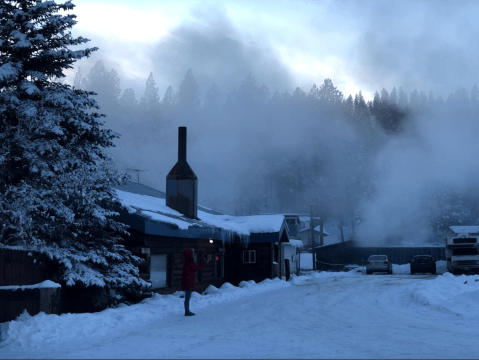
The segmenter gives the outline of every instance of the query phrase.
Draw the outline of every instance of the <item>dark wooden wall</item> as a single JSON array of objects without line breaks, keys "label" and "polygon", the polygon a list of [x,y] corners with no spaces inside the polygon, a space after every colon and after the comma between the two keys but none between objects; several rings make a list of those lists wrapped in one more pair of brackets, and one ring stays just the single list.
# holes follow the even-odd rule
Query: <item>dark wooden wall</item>
[{"label": "dark wooden wall", "polygon": [[30,256],[28,251],[5,249],[0,248],[0,286],[25,285],[32,285],[40,283],[46,280],[47,272],[45,266],[46,258],[40,254],[34,253]]},{"label": "dark wooden wall", "polygon": [[[228,282],[236,286],[243,280],[253,280],[257,282],[276,276],[273,272],[274,243],[250,243],[246,247],[236,242],[225,244],[225,252],[220,251],[223,247],[222,241],[214,240],[213,244],[209,244],[209,239],[196,239],[176,238],[145,234],[130,230],[131,236],[125,240],[126,247],[136,255],[141,255],[141,247],[150,248],[150,254],[167,254],[167,288],[153,289],[154,292],[165,294],[181,291],[181,279],[184,260],[183,250],[187,248],[194,248],[197,255],[198,263],[202,263],[203,255],[211,255],[212,259],[202,271],[198,272],[198,281],[194,288],[198,292],[202,292],[210,285],[220,287],[223,283]],[[224,278],[217,279],[215,273],[215,257],[225,255]],[[243,264],[243,253],[245,249],[256,250],[256,264]]]},{"label": "dark wooden wall", "polygon": [[[50,261],[44,255],[34,252],[19,250],[4,249],[0,248],[0,286],[11,286],[34,285],[50,279],[48,277],[52,270]],[[48,313],[60,313],[60,288],[49,289],[45,288],[41,289],[9,290],[0,290],[0,322],[13,320],[25,310],[32,316],[37,314],[41,311]]]},{"label": "dark wooden wall", "polygon": [[211,260],[202,271],[198,272],[198,281],[195,285],[195,291],[200,292],[204,291],[209,285],[220,287],[223,283],[227,281],[226,274],[224,278],[217,279],[215,273],[215,257],[223,254],[221,250],[223,246],[222,242],[218,240],[213,240],[213,244],[209,243],[209,239],[198,239],[176,238],[144,234],[130,230],[131,236],[125,240],[126,247],[136,255],[141,255],[141,247],[150,248],[150,255],[159,254],[163,254],[167,255],[167,281],[168,287],[151,290],[161,294],[168,294],[182,290],[181,285],[181,281],[183,266],[185,260],[183,252],[188,248],[194,248],[197,255],[197,263],[200,265],[203,261],[204,255],[211,255]]},{"label": "dark wooden wall", "polygon": [[[236,286],[242,281],[253,280],[256,282],[262,281],[268,278],[273,278],[273,268],[274,244],[270,243],[250,243],[247,247],[243,247],[237,244],[232,244],[227,247],[228,273],[228,281],[232,284]],[[248,264],[243,263],[243,250],[256,250],[256,263]]]}]

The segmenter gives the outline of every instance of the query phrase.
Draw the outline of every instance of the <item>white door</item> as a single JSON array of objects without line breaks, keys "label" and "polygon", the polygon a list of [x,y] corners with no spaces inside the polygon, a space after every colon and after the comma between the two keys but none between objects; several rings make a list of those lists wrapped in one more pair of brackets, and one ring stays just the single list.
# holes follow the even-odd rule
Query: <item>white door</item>
[{"label": "white door", "polygon": [[152,288],[161,288],[167,286],[167,255],[151,255],[150,262],[151,260],[150,267],[150,280],[152,284]]}]

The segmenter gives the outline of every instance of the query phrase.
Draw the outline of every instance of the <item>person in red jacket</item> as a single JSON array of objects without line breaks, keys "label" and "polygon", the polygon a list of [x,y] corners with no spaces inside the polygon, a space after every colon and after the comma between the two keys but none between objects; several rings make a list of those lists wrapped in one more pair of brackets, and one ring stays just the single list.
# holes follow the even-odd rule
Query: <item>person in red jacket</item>
[{"label": "person in red jacket", "polygon": [[205,261],[201,265],[197,265],[194,261],[194,256],[193,258],[194,250],[192,249],[185,249],[184,252],[185,260],[183,268],[181,282],[182,288],[185,292],[185,299],[184,303],[185,309],[185,316],[192,316],[196,314],[190,312],[189,307],[189,303],[195,284],[195,272],[200,271],[204,268],[210,259],[205,257]]}]

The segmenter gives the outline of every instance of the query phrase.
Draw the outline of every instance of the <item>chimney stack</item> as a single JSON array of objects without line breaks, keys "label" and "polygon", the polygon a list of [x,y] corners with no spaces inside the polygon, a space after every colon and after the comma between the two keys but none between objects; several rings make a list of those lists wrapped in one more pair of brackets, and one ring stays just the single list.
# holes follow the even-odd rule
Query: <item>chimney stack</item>
[{"label": "chimney stack", "polygon": [[178,134],[178,162],[186,162],[186,127],[179,127]]},{"label": "chimney stack", "polygon": [[179,127],[178,134],[178,161],[166,177],[166,205],[175,210],[190,218],[197,219],[197,177],[186,161],[186,150],[187,146],[186,135],[186,127]]}]

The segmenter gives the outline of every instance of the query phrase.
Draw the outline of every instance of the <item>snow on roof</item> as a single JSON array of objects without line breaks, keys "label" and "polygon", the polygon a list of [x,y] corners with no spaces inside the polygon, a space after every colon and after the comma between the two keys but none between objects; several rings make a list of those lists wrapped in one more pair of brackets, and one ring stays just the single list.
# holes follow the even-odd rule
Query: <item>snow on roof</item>
[{"label": "snow on roof", "polygon": [[252,233],[265,233],[280,232],[284,219],[284,215],[263,215],[241,216],[219,215],[214,215],[198,210],[198,217],[205,223],[228,230],[231,230],[240,234],[248,235]]},{"label": "snow on roof", "polygon": [[289,244],[296,248],[301,248],[303,247],[303,243],[302,240],[294,239],[289,239]]},{"label": "snow on roof", "polygon": [[449,229],[450,229],[455,233],[457,234],[462,233],[479,233],[479,226],[450,226]]},{"label": "snow on roof", "polygon": [[148,195],[138,194],[126,191],[115,189],[121,203],[127,208],[129,212],[148,217],[152,220],[176,225],[181,229],[186,230],[192,226],[210,226],[233,232],[242,235],[249,235],[252,233],[272,233],[281,231],[284,220],[284,215],[269,215],[237,216],[223,215],[200,210],[204,207],[198,207],[197,215],[199,220],[190,219],[177,211],[172,209],[166,205],[166,199]]},{"label": "snow on roof", "polygon": [[[158,198],[166,199],[166,193],[164,192],[136,182],[129,181],[124,185],[117,185],[115,188],[119,190],[124,191],[135,194],[147,195]],[[198,205],[198,209],[209,213],[216,214],[222,214],[202,205]]]},{"label": "snow on roof", "polygon": [[[299,217],[301,222],[306,222],[311,220],[311,216],[309,215],[298,214]],[[313,219],[316,220],[320,220],[320,217],[314,216],[313,215]]]},{"label": "snow on roof", "polygon": [[[319,225],[314,228],[314,231],[320,233],[320,225]],[[324,227],[323,228],[323,235],[328,236],[329,234],[330,233],[326,231]],[[309,229],[311,228],[307,228],[305,229],[301,229],[300,232],[312,231]]]}]

